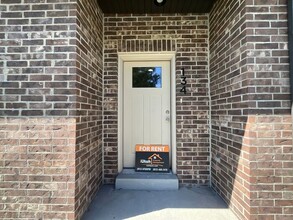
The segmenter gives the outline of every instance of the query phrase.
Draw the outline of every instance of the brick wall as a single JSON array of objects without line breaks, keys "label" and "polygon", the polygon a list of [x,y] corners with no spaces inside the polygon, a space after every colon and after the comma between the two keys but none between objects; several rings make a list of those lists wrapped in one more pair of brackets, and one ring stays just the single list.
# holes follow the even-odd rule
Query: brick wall
[{"label": "brick wall", "polygon": [[[181,68],[185,68],[188,83],[186,96],[180,93],[180,78],[178,75],[176,104],[177,112],[177,171],[180,183],[185,185],[196,184],[209,185],[209,121],[208,117],[209,107],[208,70],[208,14],[198,15],[190,14],[182,15],[178,14],[170,15],[144,15],[139,16],[133,15],[105,15],[105,24],[104,41],[105,39],[104,62],[105,67],[104,78],[105,87],[104,94],[104,137],[105,151],[104,155],[105,163],[105,183],[113,183],[118,171],[117,160],[117,135],[118,77],[118,52],[146,52],[169,51],[176,51],[176,74],[179,75]],[[182,97],[182,103],[179,102]]]},{"label": "brick wall", "polygon": [[244,98],[250,100],[250,108],[247,113],[249,116],[249,123],[247,129],[249,132],[249,139],[246,144],[252,149],[249,156],[250,165],[251,213],[251,219],[264,219],[285,220],[293,218],[293,193],[292,195],[293,184],[292,180],[293,176],[292,167],[293,163],[292,150],[292,121],[290,97],[289,74],[287,15],[287,1],[283,0],[277,0],[273,1],[255,1],[254,4],[248,2],[246,7],[247,13],[247,69],[252,75],[251,79],[245,84],[250,88],[251,94],[247,94]]},{"label": "brick wall", "polygon": [[292,163],[292,121],[290,113],[290,107],[287,34],[287,16],[286,1],[217,1],[210,15],[210,66],[212,113],[212,186],[225,200],[240,219],[292,219],[292,182],[292,173],[288,168]]},{"label": "brick wall", "polygon": [[292,195],[293,183],[292,166],[293,162],[292,155],[292,115],[258,115],[256,116],[249,116],[249,122],[247,126],[251,135],[245,140],[245,144],[249,146],[252,150],[249,156],[250,160],[250,215],[248,219],[267,219],[288,220],[293,218],[293,199]]},{"label": "brick wall", "polygon": [[75,62],[71,55],[75,52],[74,42],[75,32],[75,18],[71,15],[74,5],[65,0],[48,3],[35,4],[36,1],[30,0],[25,1],[19,0],[1,0],[1,24],[0,28],[1,34],[1,76],[1,103],[0,116],[61,116],[72,114],[70,110],[75,108],[74,104],[71,98],[75,93],[74,84],[70,82],[74,80],[74,76]]},{"label": "brick wall", "polygon": [[0,138],[0,181],[0,219],[72,219],[79,218],[101,183],[102,173],[102,123],[102,75],[102,17],[95,1],[86,1],[52,0],[48,1],[22,0],[0,0],[0,52]]},{"label": "brick wall", "polygon": [[88,206],[102,183],[103,168],[102,163],[102,116],[103,70],[103,15],[99,8],[96,0],[84,0],[78,2],[77,27],[77,82],[76,86],[77,90],[77,110],[76,157],[76,214],[78,219],[81,216]]},{"label": "brick wall", "polygon": [[74,4],[67,1],[52,1],[38,4],[34,1],[26,0],[1,0],[0,31],[1,35],[0,46],[1,53],[0,70],[1,90],[0,94],[1,136],[1,156],[0,219],[54,219],[74,219],[75,153],[75,119],[64,117],[69,114],[73,114],[75,106],[73,99],[75,92],[75,62],[72,56],[75,52],[75,44],[72,40],[75,36],[75,18],[71,14],[75,8]]},{"label": "brick wall", "polygon": [[212,186],[237,214],[242,218],[248,212],[249,194],[249,188],[248,184],[249,178],[249,162],[247,156],[249,149],[243,147],[243,137],[245,134],[247,119],[247,115],[243,114],[244,110],[248,108],[248,102],[243,99],[243,95],[247,94],[247,88],[242,85],[250,75],[246,70],[246,60],[245,5],[244,1],[237,1],[231,0],[227,1],[221,0],[216,2],[210,15],[210,73],[211,105],[211,117],[212,123],[211,134],[212,156],[211,164],[212,176]]},{"label": "brick wall", "polygon": [[1,154],[0,167],[1,171],[0,180],[0,219],[74,219],[74,208],[75,164],[75,119],[57,118],[42,118],[31,117],[27,118],[0,118],[0,148]]}]

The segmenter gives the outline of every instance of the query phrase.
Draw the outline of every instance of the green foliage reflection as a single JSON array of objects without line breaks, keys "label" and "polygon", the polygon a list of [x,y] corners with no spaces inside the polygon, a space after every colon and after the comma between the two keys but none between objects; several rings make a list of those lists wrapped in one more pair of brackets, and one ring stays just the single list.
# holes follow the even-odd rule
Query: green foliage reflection
[{"label": "green foliage reflection", "polygon": [[151,67],[133,67],[133,87],[135,88],[148,87],[157,88],[161,88],[161,68]]}]

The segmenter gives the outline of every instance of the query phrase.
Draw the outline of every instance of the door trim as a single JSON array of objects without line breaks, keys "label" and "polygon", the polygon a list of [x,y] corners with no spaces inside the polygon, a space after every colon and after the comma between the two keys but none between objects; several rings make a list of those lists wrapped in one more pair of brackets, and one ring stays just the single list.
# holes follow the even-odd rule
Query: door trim
[{"label": "door trim", "polygon": [[172,160],[171,167],[172,165],[172,171],[175,175],[177,171],[176,166],[177,168],[176,153],[177,155],[176,148],[177,144],[176,139],[176,79],[175,56],[175,52],[163,53],[138,53],[118,53],[118,172],[121,172],[123,168],[123,133],[122,135],[123,127],[123,76],[124,62],[147,61],[170,61],[171,79],[171,89],[170,93],[171,97],[171,130]]}]

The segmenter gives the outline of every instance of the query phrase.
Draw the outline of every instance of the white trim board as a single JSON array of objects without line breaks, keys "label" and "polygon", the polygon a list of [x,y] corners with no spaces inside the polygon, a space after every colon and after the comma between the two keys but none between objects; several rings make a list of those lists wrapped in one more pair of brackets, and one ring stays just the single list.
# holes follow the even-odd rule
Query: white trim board
[{"label": "white trim board", "polygon": [[171,134],[172,156],[172,171],[175,175],[177,171],[176,166],[177,168],[176,153],[177,155],[176,148],[177,144],[176,139],[176,70],[175,66],[176,64],[175,59],[176,55],[175,52],[165,53],[118,53],[118,172],[120,173],[123,169],[123,109],[123,72],[124,62],[141,61],[170,61],[171,79]]}]

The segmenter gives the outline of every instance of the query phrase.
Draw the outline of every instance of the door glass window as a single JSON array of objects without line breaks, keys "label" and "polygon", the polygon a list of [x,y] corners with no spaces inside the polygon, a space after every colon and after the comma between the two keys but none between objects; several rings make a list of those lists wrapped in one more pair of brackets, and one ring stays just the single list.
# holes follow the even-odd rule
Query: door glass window
[{"label": "door glass window", "polygon": [[132,70],[132,83],[133,88],[162,88],[162,67],[133,67]]}]

